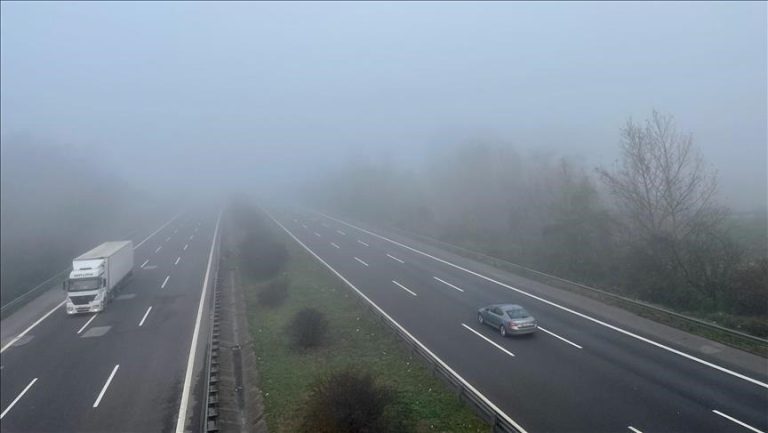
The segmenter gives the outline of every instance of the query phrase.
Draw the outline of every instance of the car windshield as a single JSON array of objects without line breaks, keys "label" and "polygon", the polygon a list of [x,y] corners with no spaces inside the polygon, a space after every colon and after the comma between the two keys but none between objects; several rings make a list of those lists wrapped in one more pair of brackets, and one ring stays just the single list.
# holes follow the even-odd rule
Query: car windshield
[{"label": "car windshield", "polygon": [[506,310],[507,315],[512,319],[519,319],[529,317],[529,315],[527,311],[521,308],[518,309]]},{"label": "car windshield", "polygon": [[99,279],[85,279],[81,280],[70,280],[68,290],[71,292],[82,291],[95,290],[99,288]]}]

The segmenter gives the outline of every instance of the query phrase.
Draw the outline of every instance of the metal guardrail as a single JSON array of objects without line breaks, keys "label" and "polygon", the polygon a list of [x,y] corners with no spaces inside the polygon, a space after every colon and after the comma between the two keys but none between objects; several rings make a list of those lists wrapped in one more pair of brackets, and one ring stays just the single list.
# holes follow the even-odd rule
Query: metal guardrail
[{"label": "metal guardrail", "polygon": [[562,285],[567,289],[574,287],[604,296],[637,307],[676,318],[700,327],[725,333],[733,337],[768,345],[768,340],[760,337],[726,327],[700,319],[672,311],[668,309],[639,300],[630,298],[562,278],[491,256],[422,235],[397,228],[391,227],[387,229],[406,237],[415,238],[424,242],[456,253],[463,256],[476,259],[483,262],[518,273],[526,274],[546,283],[556,282]]},{"label": "metal guardrail", "polygon": [[429,367],[433,375],[440,377],[454,390],[460,401],[469,404],[491,427],[491,433],[526,433],[523,429],[465,380],[414,337],[351,283],[305,245],[266,211],[261,210],[302,247],[326,267],[331,272],[355,292],[358,300],[363,306],[371,311],[381,322],[385,324],[408,346],[411,353],[417,354]]},{"label": "metal guardrail", "polygon": [[220,318],[221,302],[219,286],[222,282],[223,275],[219,273],[221,258],[218,249],[221,244],[219,241],[217,248],[214,283],[211,295],[212,299],[212,305],[210,309],[209,322],[209,331],[207,345],[207,354],[205,366],[205,372],[203,377],[206,378],[204,389],[204,404],[202,408],[203,414],[199,428],[199,431],[203,433],[214,433],[219,431],[218,422],[218,406],[219,402],[218,383],[219,355],[220,346],[219,342],[220,332]]},{"label": "metal guardrail", "polygon": [[61,271],[19,296],[8,302],[0,307],[0,314],[4,314],[16,307],[26,302],[31,298],[37,295],[40,291],[53,287],[52,282],[58,279],[61,279],[71,271],[69,267]]}]

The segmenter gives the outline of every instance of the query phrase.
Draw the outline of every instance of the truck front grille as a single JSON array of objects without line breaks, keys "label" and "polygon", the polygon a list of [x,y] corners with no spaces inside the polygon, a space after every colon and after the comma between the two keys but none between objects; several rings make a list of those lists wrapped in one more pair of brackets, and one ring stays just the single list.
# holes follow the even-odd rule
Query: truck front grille
[{"label": "truck front grille", "polygon": [[85,305],[89,303],[94,299],[96,295],[86,295],[84,296],[70,296],[70,298],[71,302],[75,305]]}]

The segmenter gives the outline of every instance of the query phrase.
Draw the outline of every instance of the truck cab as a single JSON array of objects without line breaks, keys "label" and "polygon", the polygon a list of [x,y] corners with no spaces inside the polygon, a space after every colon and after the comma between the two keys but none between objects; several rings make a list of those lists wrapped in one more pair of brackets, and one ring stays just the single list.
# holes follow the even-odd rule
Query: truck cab
[{"label": "truck cab", "polygon": [[67,292],[67,298],[66,309],[68,314],[91,312],[98,312],[102,311],[107,300],[107,282],[105,276],[104,258],[95,260],[75,261],[71,272],[69,278],[65,283],[65,289]]}]

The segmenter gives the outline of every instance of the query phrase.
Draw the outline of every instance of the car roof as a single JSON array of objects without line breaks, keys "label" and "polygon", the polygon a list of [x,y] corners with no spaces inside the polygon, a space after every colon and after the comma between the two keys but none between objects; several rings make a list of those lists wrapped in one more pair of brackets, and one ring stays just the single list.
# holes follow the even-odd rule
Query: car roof
[{"label": "car roof", "polygon": [[523,307],[517,304],[493,304],[488,307],[498,307],[504,310],[508,310],[523,309]]}]

